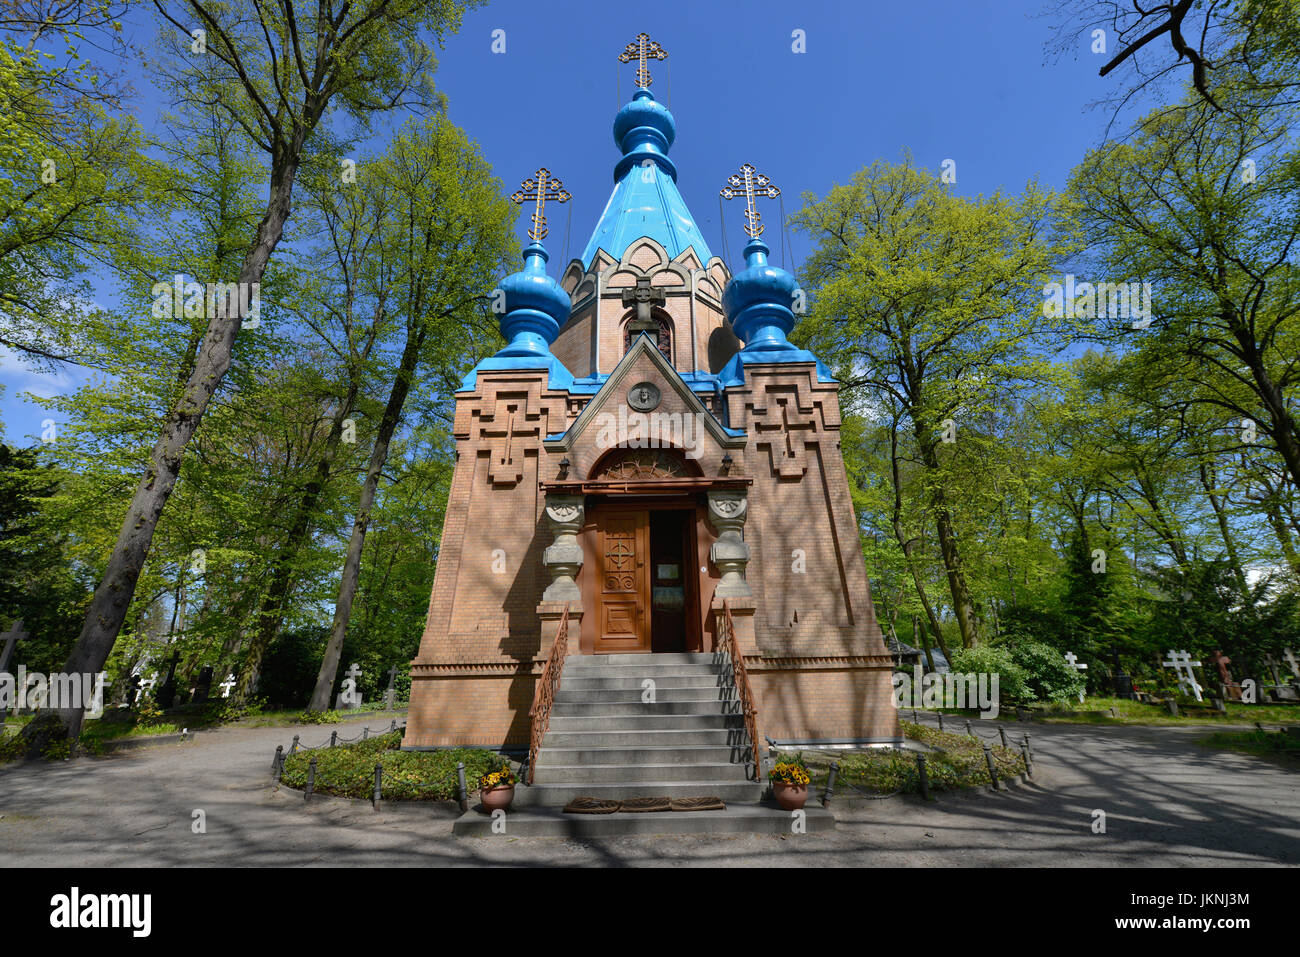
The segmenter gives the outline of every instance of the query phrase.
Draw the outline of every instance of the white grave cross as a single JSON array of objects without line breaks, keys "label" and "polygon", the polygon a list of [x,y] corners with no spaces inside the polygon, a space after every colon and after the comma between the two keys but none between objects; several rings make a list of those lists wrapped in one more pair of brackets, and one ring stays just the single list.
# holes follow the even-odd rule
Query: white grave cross
[{"label": "white grave cross", "polygon": [[[1070,666],[1079,671],[1087,670],[1088,664],[1078,662],[1077,656],[1071,651],[1064,655],[1065,659]],[[1079,691],[1079,702],[1084,704],[1085,696],[1084,691]]]},{"label": "white grave cross", "polygon": [[1290,648],[1286,648],[1283,652],[1282,658],[1288,665],[1295,676],[1300,679],[1300,665],[1294,652]]},{"label": "white grave cross", "polygon": [[1169,659],[1161,663],[1163,667],[1175,669],[1180,690],[1186,688],[1198,701],[1202,701],[1201,688],[1197,682],[1192,667],[1202,665],[1199,660],[1194,661],[1190,659],[1190,654],[1185,650],[1176,652],[1171,649],[1168,651]]},{"label": "white grave cross", "polygon": [[232,689],[236,682],[235,676],[231,673],[219,686],[223,691],[223,698],[228,698]]}]

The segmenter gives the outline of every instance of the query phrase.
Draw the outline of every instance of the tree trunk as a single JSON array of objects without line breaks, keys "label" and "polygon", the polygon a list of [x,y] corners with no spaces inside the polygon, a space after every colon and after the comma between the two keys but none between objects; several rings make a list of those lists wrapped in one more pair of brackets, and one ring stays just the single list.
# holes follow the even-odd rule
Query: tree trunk
[{"label": "tree trunk", "polygon": [[344,565],[331,631],[309,707],[313,711],[326,711],[330,705],[330,695],[335,681],[359,577],[362,551],[379,479],[387,459],[392,437],[395,432],[413,379],[428,326],[417,313],[409,319],[407,338],[397,374],[382,416],[360,495]]},{"label": "tree trunk", "polygon": [[[160,517],[176,484],[183,454],[231,363],[234,343],[245,316],[211,316],[201,350],[180,397],[169,412],[150,458],[150,463],[135,491],[102,580],[91,599],[79,638],[64,666],[65,673],[97,673],[102,670],[128,611]],[[280,239],[290,211],[290,202],[301,146],[295,151],[285,151],[272,173],[269,201],[258,227],[256,241],[248,253],[237,279],[242,284],[260,283],[270,257]],[[28,752],[39,752],[55,737],[78,738],[85,709],[75,707],[49,712],[45,721],[32,721],[24,731]]]},{"label": "tree trunk", "polygon": [[292,590],[294,561],[309,535],[317,505],[326,484],[341,441],[344,421],[352,414],[359,388],[354,378],[342,403],[334,415],[329,436],[313,477],[304,490],[285,544],[276,557],[269,586],[256,619],[256,627],[241,666],[233,698],[238,704],[248,700],[259,672],[262,659],[283,623],[287,601]]},{"label": "tree trunk", "polygon": [[1198,470],[1201,483],[1214,512],[1224,545],[1226,555],[1244,603],[1249,606],[1251,602],[1251,594],[1239,558],[1235,542],[1232,536],[1225,509],[1215,490],[1217,486],[1216,477],[1205,462],[1201,462]]}]

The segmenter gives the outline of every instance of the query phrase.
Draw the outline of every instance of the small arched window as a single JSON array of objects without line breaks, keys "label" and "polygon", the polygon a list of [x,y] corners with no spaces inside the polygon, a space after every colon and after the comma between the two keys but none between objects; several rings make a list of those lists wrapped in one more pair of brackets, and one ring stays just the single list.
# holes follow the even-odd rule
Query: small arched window
[{"label": "small arched window", "polygon": [[662,310],[655,308],[651,310],[651,321],[649,325],[638,322],[634,312],[629,312],[625,319],[624,330],[624,355],[629,350],[639,334],[643,332],[649,335],[661,354],[672,364],[672,326],[670,317]]}]

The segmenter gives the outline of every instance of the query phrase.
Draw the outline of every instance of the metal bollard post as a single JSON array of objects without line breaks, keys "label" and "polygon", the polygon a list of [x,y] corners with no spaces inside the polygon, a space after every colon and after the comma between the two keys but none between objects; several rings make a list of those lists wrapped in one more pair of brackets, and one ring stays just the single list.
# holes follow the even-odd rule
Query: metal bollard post
[{"label": "metal bollard post", "polygon": [[397,730],[397,723],[395,717],[391,722],[390,729],[390,733]]},{"label": "metal bollard post", "polygon": [[1027,732],[1023,734],[1023,740],[1025,748],[1030,754],[1032,757],[1032,747],[1030,743],[1030,737]]},{"label": "metal bollard post", "polygon": [[465,773],[465,767],[463,762],[457,762],[457,769],[458,793],[459,804],[462,812],[468,812],[468,794]]},{"label": "metal bollard post", "polygon": [[369,731],[368,726],[363,729],[363,741],[368,739]]},{"label": "metal bollard post", "polygon": [[300,735],[294,735],[290,752],[290,754],[294,754],[299,749]]},{"label": "metal bollard post", "polygon": [[278,745],[273,760],[273,778],[277,783],[280,779],[282,774],[284,757],[282,745]]},{"label": "metal bollard post", "polygon": [[918,723],[918,718],[917,709],[913,708],[912,711],[912,723]]},{"label": "metal bollard post", "polygon": [[1008,744],[1005,726],[999,725],[998,730],[1001,740],[1002,747],[1007,748]]},{"label": "metal bollard post", "polygon": [[925,754],[917,753],[916,757],[918,769],[918,781],[921,796],[923,800],[930,800],[928,778],[926,768]]},{"label": "metal bollard post", "polygon": [[329,746],[331,748],[335,748],[337,743],[338,731],[332,731]]},{"label": "metal bollard post", "polygon": [[314,784],[317,760],[314,755],[309,761],[307,781],[304,792],[304,797],[305,801],[310,801],[314,788]]},{"label": "metal bollard post", "polygon": [[983,750],[986,763],[991,778],[992,786],[995,791],[1001,790],[991,749],[987,743],[983,743]]},{"label": "metal bollard post", "polygon": [[1033,777],[1032,762],[1029,752],[1027,742],[1022,742],[1021,745],[1022,757],[1024,761],[1026,770],[1026,777]]},{"label": "metal bollard post", "polygon": [[377,762],[374,769],[373,807],[377,811],[379,810],[381,797],[382,765]]},{"label": "metal bollard post", "polygon": [[822,805],[824,808],[829,806],[833,796],[833,789],[839,768],[838,762],[832,762],[829,771],[828,778],[822,800]]},{"label": "metal bollard post", "polygon": [[941,711],[937,712],[938,724],[938,728],[941,732],[944,731],[943,713]]},{"label": "metal bollard post", "polygon": [[965,722],[966,729],[968,736],[974,737],[976,736],[973,731],[971,721],[967,718]]}]

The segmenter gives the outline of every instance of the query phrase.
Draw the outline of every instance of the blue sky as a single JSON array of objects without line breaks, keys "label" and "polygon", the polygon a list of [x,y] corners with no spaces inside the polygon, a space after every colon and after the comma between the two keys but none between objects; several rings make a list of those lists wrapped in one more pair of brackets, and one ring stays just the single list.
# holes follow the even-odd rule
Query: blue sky
[{"label": "blue sky", "polygon": [[[579,254],[612,190],[612,169],[619,155],[610,134],[614,113],[634,88],[634,65],[620,65],[615,57],[640,31],[646,31],[669,52],[669,61],[653,64],[653,93],[671,106],[679,128],[671,154],[679,171],[678,185],[713,252],[723,254],[717,191],[742,162],[753,163],[782,189],[786,214],[794,213],[805,190],[820,194],[877,159],[898,160],[905,148],[935,173],[946,158],[956,161],[956,191],[968,195],[1020,189],[1030,178],[1059,189],[1086,149],[1099,141],[1111,112],[1088,105],[1112,92],[1111,83],[1096,76],[1103,57],[1091,52],[1086,38],[1058,61],[1045,51],[1057,21],[1041,18],[1044,0],[863,0],[859,2],[662,0],[652,7],[562,0],[498,0],[470,13],[440,54],[437,82],[448,97],[450,117],[476,139],[509,191],[541,165],[562,178],[574,201],[550,215],[551,270],[557,277],[564,264],[565,230],[571,216],[568,256]],[[82,380],[75,370],[56,377],[32,375],[0,351],[0,416],[11,443],[39,433],[44,411],[22,400],[21,390],[62,391]],[[739,204],[734,201],[726,211],[727,244],[734,261],[743,245]],[[772,199],[762,208],[775,263],[780,264],[779,204]],[[136,104],[143,123],[151,126],[160,104],[147,88]],[[806,53],[792,52],[794,30],[804,30]],[[505,53],[492,53],[495,30],[505,30]],[[808,244],[792,234],[794,268]]]}]

